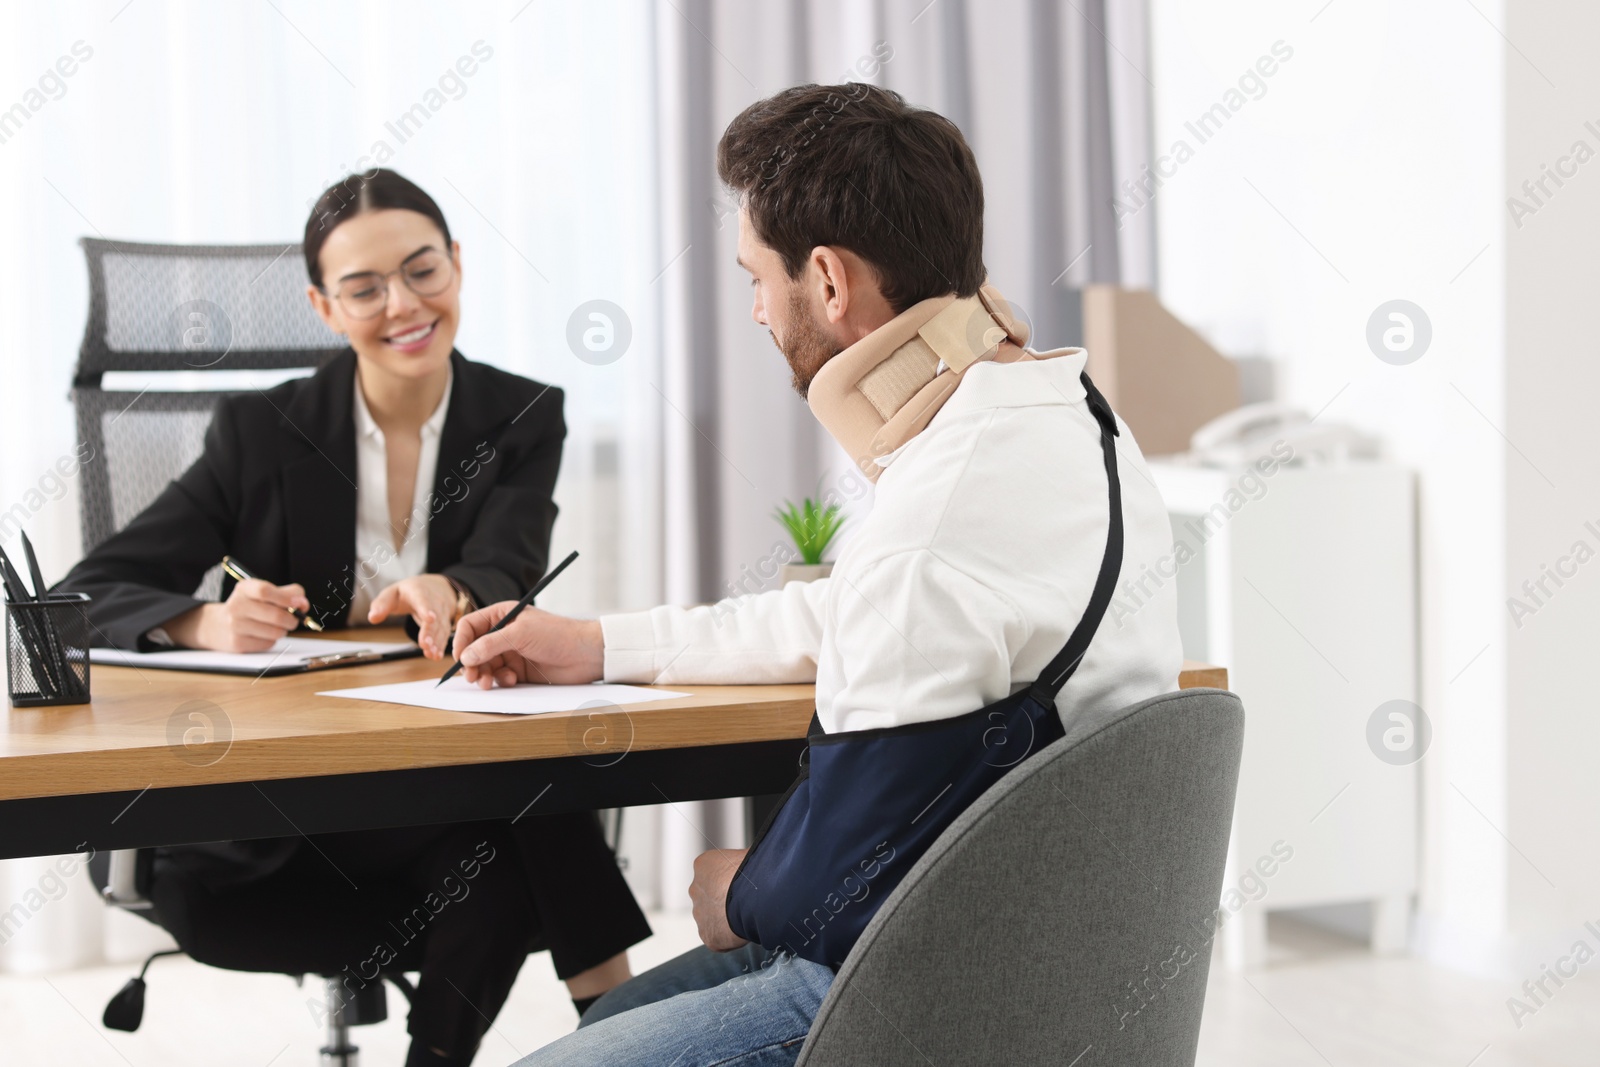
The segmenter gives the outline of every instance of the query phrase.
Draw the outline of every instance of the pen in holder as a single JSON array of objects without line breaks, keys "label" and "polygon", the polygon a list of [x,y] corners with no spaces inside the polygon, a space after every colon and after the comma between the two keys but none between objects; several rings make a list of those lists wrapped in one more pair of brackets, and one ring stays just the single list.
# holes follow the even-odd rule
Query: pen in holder
[{"label": "pen in holder", "polygon": [[89,627],[86,608],[90,598],[82,593],[57,594],[40,601],[6,601],[6,652],[9,698],[14,707],[88,703],[90,698]]}]

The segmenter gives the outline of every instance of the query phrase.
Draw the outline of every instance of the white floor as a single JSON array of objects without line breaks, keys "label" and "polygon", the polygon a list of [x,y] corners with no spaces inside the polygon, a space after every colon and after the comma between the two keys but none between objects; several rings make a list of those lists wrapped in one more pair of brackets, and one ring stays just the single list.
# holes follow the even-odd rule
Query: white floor
[{"label": "white floor", "polygon": [[1600,983],[1590,975],[1566,983],[1534,1017],[1524,1017],[1519,1031],[1506,1006],[1507,998],[1520,993],[1513,983],[1483,981],[1409,957],[1373,957],[1363,945],[1274,914],[1270,919],[1269,963],[1264,971],[1240,976],[1215,965],[1210,974],[1197,1064],[1201,1067],[1302,1067],[1593,1067],[1600,1062]]},{"label": "white floor", "polygon": [[[1354,943],[1275,916],[1268,969],[1245,977],[1212,968],[1198,1060],[1203,1067],[1388,1067],[1401,1064],[1446,1067],[1591,1067],[1600,1062],[1600,983],[1581,979],[1568,984],[1518,1031],[1504,1004],[1515,988],[1468,977],[1409,958],[1376,959]],[[222,973],[179,958],[154,964],[144,1023],[138,1034],[109,1033],[98,1024],[105,1002],[132,973],[126,964],[34,977],[0,976],[0,1064],[147,1067],[229,1064],[239,1067],[311,1067],[322,1035],[307,1003],[321,991],[281,977]],[[545,956],[531,957],[477,1061],[481,1067],[500,1067],[571,1030],[576,1017]],[[355,1031],[367,1067],[401,1064],[406,1046],[401,999],[391,992],[391,1020]],[[656,936],[633,951],[636,971],[673,956],[697,942],[687,915],[652,915]]]}]

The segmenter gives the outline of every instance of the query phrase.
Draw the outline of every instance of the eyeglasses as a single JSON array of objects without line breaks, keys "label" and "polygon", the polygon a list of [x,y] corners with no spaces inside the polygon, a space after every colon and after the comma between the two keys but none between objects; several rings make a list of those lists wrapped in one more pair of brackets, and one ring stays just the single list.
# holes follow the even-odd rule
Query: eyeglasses
[{"label": "eyeglasses", "polygon": [[383,313],[389,298],[389,279],[398,275],[409,289],[418,296],[429,297],[443,292],[453,280],[453,267],[449,256],[433,248],[423,248],[406,259],[398,269],[386,273],[364,272],[347,276],[342,279],[334,297],[349,316],[358,319],[371,319]]}]

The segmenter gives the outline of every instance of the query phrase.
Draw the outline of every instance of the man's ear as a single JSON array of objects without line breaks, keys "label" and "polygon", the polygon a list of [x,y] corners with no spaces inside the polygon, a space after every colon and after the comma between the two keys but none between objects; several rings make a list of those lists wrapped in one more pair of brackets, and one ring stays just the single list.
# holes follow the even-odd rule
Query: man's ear
[{"label": "man's ear", "polygon": [[817,246],[810,253],[809,264],[826,319],[830,324],[836,324],[844,319],[850,307],[851,293],[850,281],[845,262],[831,246]]}]

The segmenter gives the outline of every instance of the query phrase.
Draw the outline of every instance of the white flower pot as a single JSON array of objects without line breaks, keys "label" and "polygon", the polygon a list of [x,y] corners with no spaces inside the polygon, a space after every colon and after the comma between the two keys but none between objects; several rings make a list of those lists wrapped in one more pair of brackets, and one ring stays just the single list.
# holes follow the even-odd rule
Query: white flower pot
[{"label": "white flower pot", "polygon": [[833,568],[833,563],[823,563],[819,564],[783,564],[780,573],[780,585],[785,585],[793,581],[809,581],[829,577]]}]

